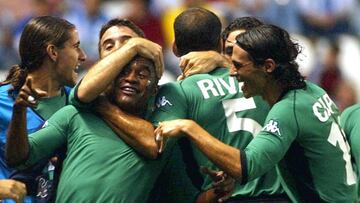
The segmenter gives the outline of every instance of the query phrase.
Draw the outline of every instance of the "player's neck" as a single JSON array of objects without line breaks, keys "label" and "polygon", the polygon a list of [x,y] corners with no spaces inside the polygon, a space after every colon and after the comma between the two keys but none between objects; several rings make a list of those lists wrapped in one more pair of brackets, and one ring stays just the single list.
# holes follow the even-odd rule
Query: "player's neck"
[{"label": "player's neck", "polygon": [[52,79],[50,72],[47,68],[43,67],[42,67],[33,71],[28,74],[28,77],[32,77],[32,86],[34,89],[38,89],[47,92],[47,96],[50,97],[59,95],[61,93],[61,89],[62,87],[59,83],[58,81]]},{"label": "player's neck", "polygon": [[283,95],[283,91],[284,91],[279,85],[269,82],[271,83],[268,83],[264,90],[264,92],[263,96],[264,100],[266,100],[271,107],[280,100]]}]

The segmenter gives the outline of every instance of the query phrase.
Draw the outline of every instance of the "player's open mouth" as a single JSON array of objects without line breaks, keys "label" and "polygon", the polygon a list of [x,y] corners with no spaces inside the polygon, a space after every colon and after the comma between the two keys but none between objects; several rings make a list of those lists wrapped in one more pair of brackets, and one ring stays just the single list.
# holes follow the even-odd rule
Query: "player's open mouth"
[{"label": "player's open mouth", "polygon": [[139,93],[139,91],[136,87],[129,85],[122,85],[124,86],[120,87],[121,92],[123,92],[125,94],[130,95],[134,95]]}]

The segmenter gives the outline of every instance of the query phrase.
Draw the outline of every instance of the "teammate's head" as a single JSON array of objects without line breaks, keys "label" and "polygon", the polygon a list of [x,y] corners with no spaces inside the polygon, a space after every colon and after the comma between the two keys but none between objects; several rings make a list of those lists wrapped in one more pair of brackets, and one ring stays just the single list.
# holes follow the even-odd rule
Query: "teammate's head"
[{"label": "teammate's head", "polygon": [[239,17],[241,18],[237,18],[233,21],[225,28],[221,34],[222,42],[222,52],[227,58],[231,59],[234,44],[236,43],[235,39],[238,34],[245,32],[245,31],[255,27],[263,24],[264,23],[254,17]]},{"label": "teammate's head", "polygon": [[243,90],[245,96],[253,96],[261,93],[264,89],[261,85],[265,86],[268,80],[274,81],[283,90],[297,89],[305,87],[304,77],[300,73],[298,70],[298,65],[295,60],[300,51],[299,45],[291,40],[289,35],[285,30],[273,25],[260,25],[236,36],[236,46],[234,46],[232,60],[234,64],[234,68],[231,70],[231,74],[237,77],[238,80],[244,82]]},{"label": "teammate's head", "polygon": [[[54,62],[58,62],[57,58],[52,57],[54,53],[56,54],[65,47],[67,42],[76,36],[78,41],[78,35],[75,26],[66,20],[60,18],[49,16],[40,16],[42,17],[37,17],[30,20],[25,27],[21,35],[19,46],[19,51],[21,62],[20,66],[13,66],[9,72],[9,74],[3,83],[11,83],[13,86],[15,91],[19,90],[25,81],[28,72],[31,72],[37,69],[43,64],[45,59],[51,58]],[[66,54],[70,54],[74,60],[74,64],[67,64],[75,67],[66,67],[69,69],[75,69],[79,62],[85,60],[86,56],[82,50],[78,49],[77,51],[71,52],[66,52]]]},{"label": "teammate's head", "polygon": [[109,21],[104,25],[102,27],[99,34],[99,41],[98,48],[100,56],[101,59],[105,56],[106,56],[121,47],[129,38],[136,37],[145,37],[145,35],[143,31],[137,26],[132,22],[126,19],[120,19],[116,18]]},{"label": "teammate's head", "polygon": [[158,81],[156,75],[154,63],[149,59],[139,56],[137,56],[131,60],[118,75],[112,84],[112,86],[107,94],[111,101],[118,106],[123,110],[129,113],[137,115],[142,115],[146,107],[148,99],[152,96],[155,95]]},{"label": "teammate's head", "polygon": [[186,10],[176,17],[174,24],[175,39],[174,50],[175,55],[180,56],[184,55],[192,51],[197,51],[214,50],[219,51],[220,37],[221,27],[221,23],[219,19],[215,14],[208,10],[201,8],[191,8]]}]

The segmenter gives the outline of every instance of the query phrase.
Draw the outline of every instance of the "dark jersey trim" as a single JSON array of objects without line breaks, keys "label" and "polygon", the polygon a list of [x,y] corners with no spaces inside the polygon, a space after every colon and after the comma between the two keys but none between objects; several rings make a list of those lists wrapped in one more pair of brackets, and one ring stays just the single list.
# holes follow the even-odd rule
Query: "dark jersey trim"
[{"label": "dark jersey trim", "polygon": [[241,184],[246,184],[248,181],[248,177],[247,164],[247,160],[245,151],[244,151],[240,149],[240,154],[241,170],[241,174],[242,172],[241,177],[242,177],[241,180]]}]

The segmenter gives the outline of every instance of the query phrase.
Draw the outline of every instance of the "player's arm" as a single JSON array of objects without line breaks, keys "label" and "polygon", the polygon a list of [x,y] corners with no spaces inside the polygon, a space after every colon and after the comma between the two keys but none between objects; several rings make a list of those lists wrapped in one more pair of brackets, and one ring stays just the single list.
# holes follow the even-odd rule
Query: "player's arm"
[{"label": "player's arm", "polygon": [[[207,132],[192,120],[177,120],[162,122],[155,131],[155,133],[159,133],[167,137],[171,137],[185,135],[214,163],[222,170],[226,173],[242,183],[249,181],[261,176],[272,168],[281,160],[296,137],[296,125],[290,125],[295,121],[290,118],[283,116],[285,118],[280,122],[282,127],[282,134],[280,135],[275,132],[261,131],[247,146],[244,150],[235,148],[225,144],[215,138]],[[272,119],[268,119],[267,123],[271,125]]]},{"label": "player's arm", "polygon": [[13,113],[11,121],[8,130],[7,134],[6,151],[6,160],[9,166],[14,166],[19,164],[23,162],[27,159],[29,151],[29,145],[27,129],[27,125],[26,110],[28,106],[33,107],[37,105],[36,99],[42,96],[46,96],[46,93],[41,91],[32,89],[32,79],[28,77],[23,87],[21,88],[13,106]]},{"label": "player's arm", "polygon": [[191,120],[186,120],[181,120],[166,121],[161,123],[155,132],[167,137],[186,135],[206,156],[222,170],[229,175],[235,179],[241,182],[242,176],[242,165],[240,162],[240,150],[225,144],[215,138],[193,121]]},{"label": "player's arm", "polygon": [[195,51],[187,54],[181,57],[180,60],[179,66],[182,70],[182,74],[178,79],[180,80],[192,75],[196,74],[212,72],[211,71],[218,67],[222,67],[231,68],[232,64],[232,62],[225,57],[219,53],[215,51]]},{"label": "player's arm", "polygon": [[84,77],[79,85],[75,96],[82,102],[87,103],[92,101],[106,89],[109,85],[122,70],[131,60],[135,56],[138,54],[144,57],[151,59],[155,64],[157,76],[160,78],[164,70],[162,48],[157,44],[143,38],[130,38],[128,42],[123,46],[109,55],[99,61],[89,69],[88,73]]},{"label": "player's arm", "polygon": [[158,148],[154,136],[154,128],[152,124],[141,118],[126,113],[122,111],[117,107],[109,102],[105,97],[100,97],[96,102],[96,110],[101,116],[110,126],[114,130],[118,136],[131,146],[137,151],[143,155],[149,158],[155,159],[158,155]]}]

